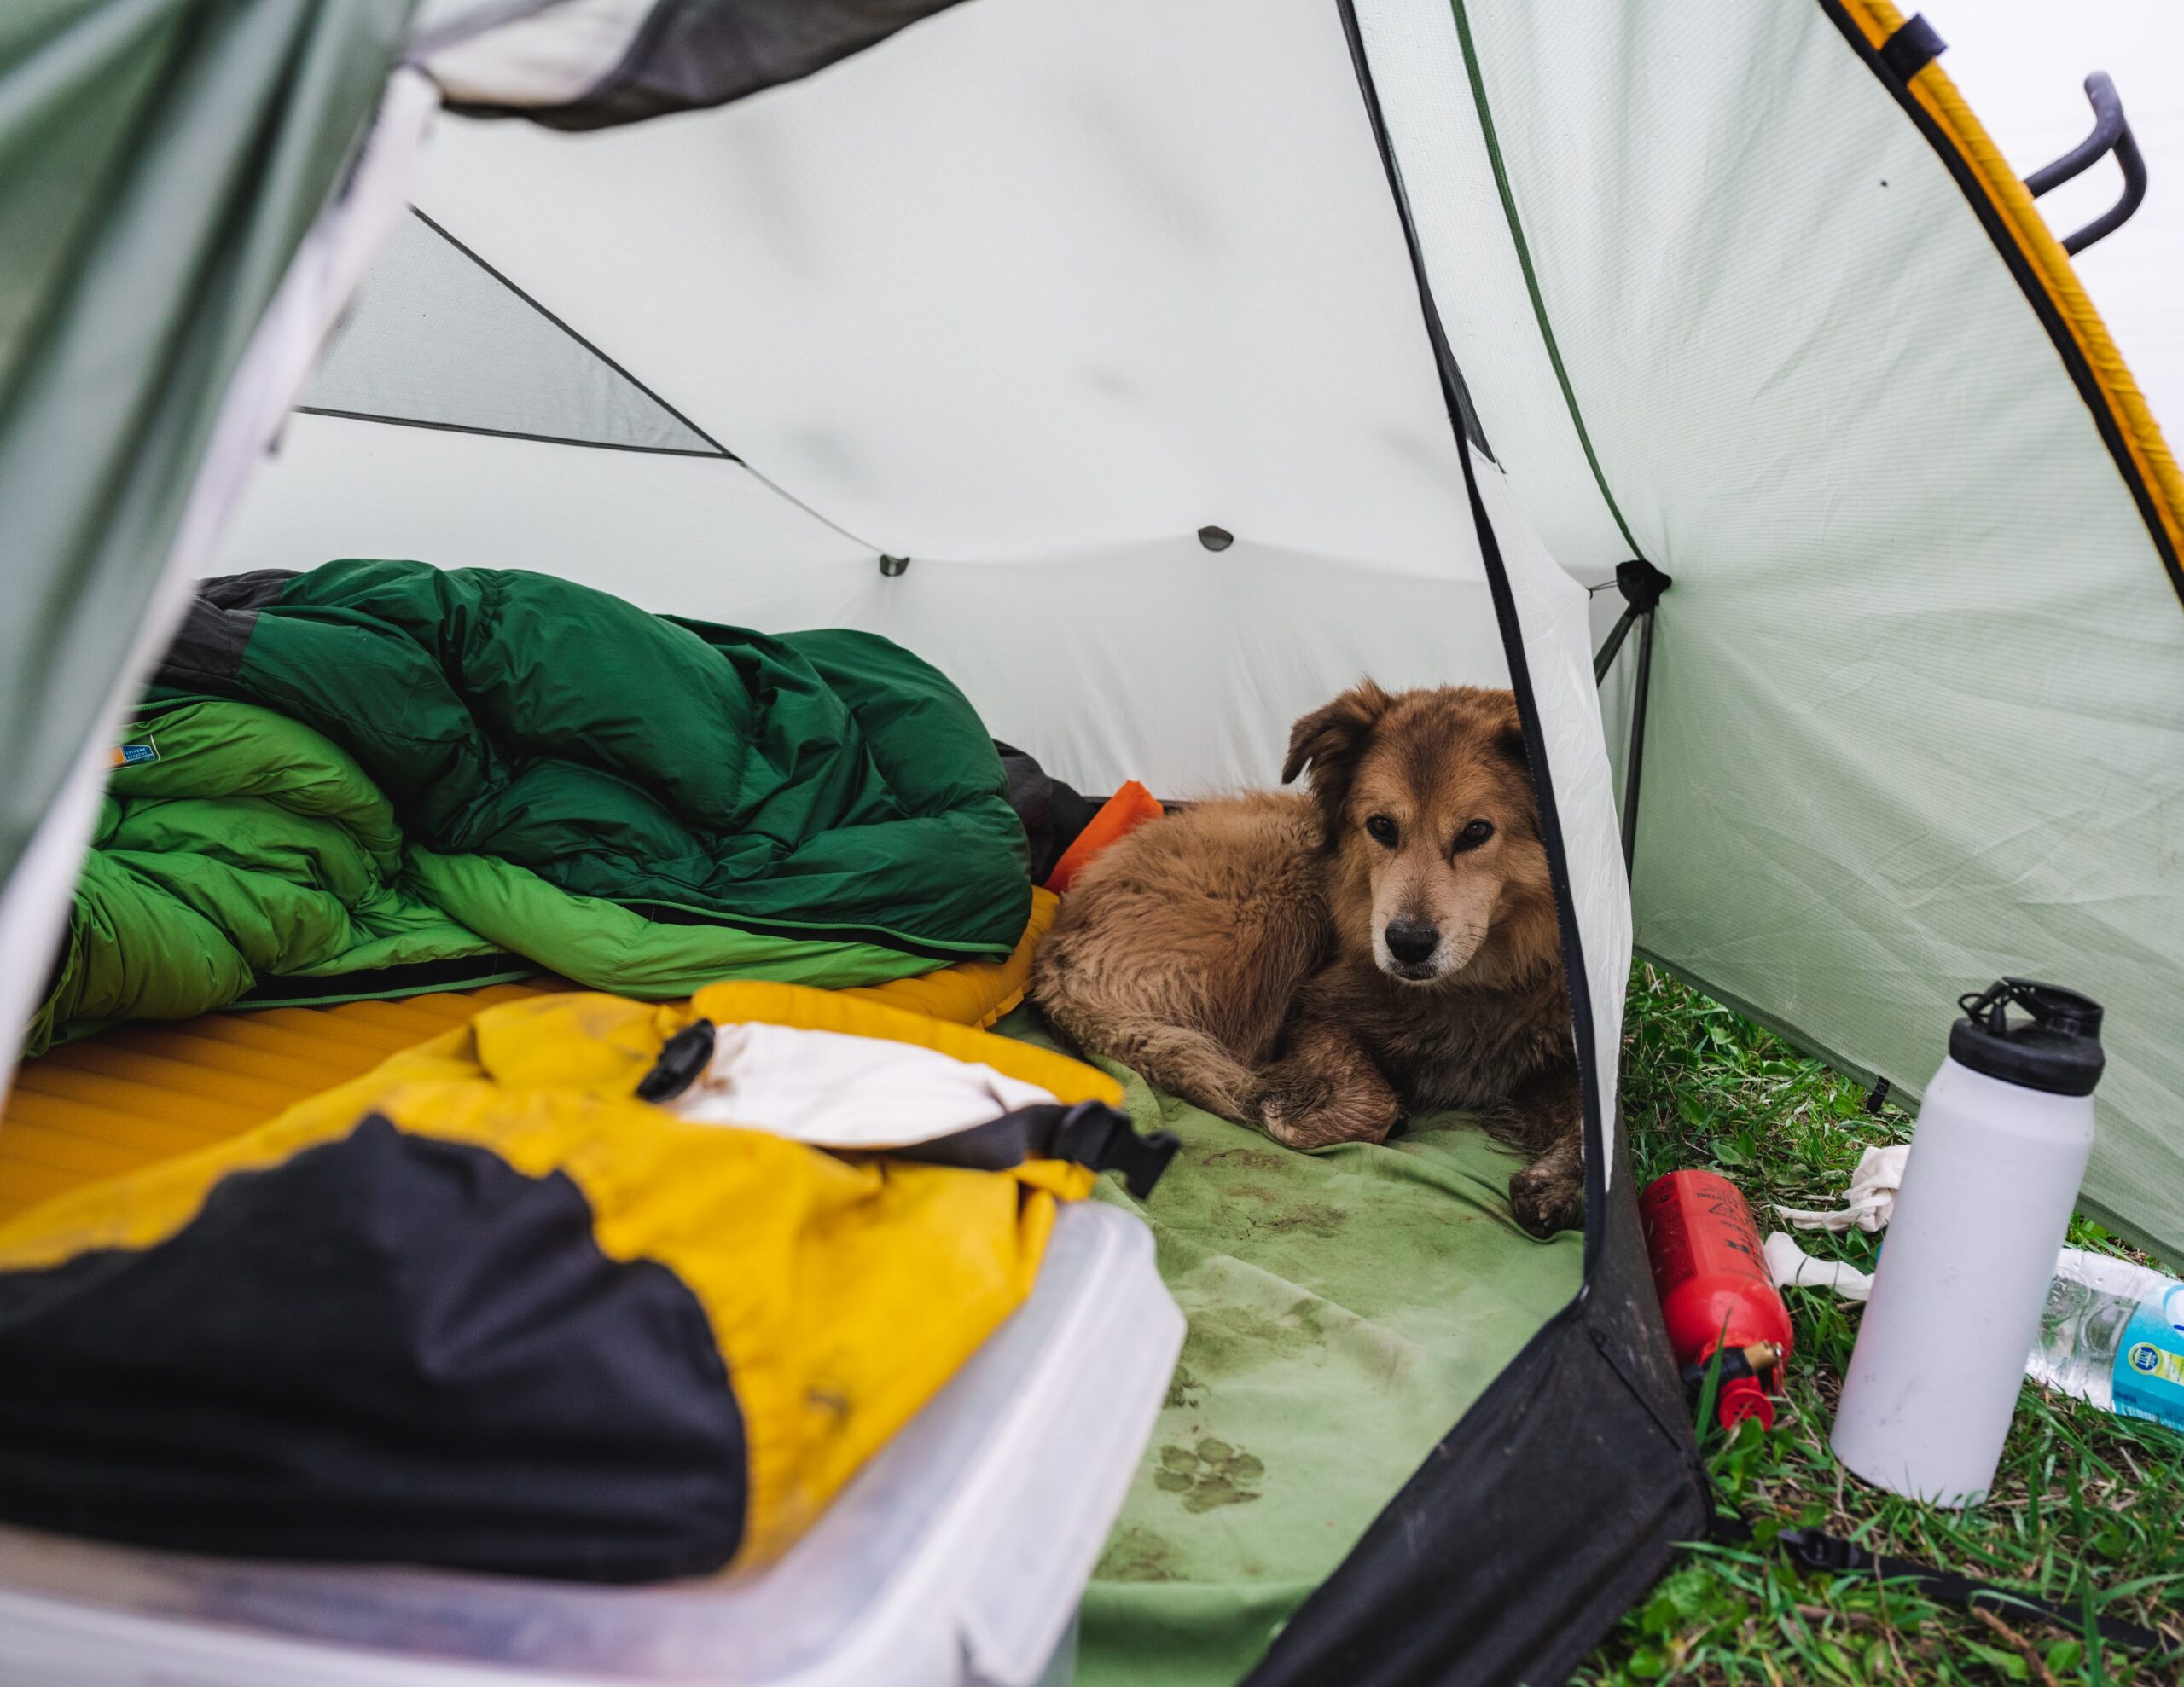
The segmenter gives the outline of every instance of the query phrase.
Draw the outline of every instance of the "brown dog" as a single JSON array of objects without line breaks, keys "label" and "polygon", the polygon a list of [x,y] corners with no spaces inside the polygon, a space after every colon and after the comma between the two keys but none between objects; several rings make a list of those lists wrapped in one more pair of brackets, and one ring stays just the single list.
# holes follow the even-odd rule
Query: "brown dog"
[{"label": "brown dog", "polygon": [[1580,1108],[1557,917],[1516,709],[1510,692],[1455,687],[1389,694],[1368,680],[1295,724],[1282,776],[1286,784],[1310,764],[1310,796],[1268,792],[1200,804],[1141,827],[1106,851],[1078,878],[1035,959],[1031,991],[1054,1024],[1082,1046],[1130,1064],[1153,1083],[1297,1148],[1385,1138],[1409,1108],[1482,1109],[1489,1127],[1532,1157],[1510,1185],[1515,1217],[1540,1235],[1581,1220],[1583,1191]]}]

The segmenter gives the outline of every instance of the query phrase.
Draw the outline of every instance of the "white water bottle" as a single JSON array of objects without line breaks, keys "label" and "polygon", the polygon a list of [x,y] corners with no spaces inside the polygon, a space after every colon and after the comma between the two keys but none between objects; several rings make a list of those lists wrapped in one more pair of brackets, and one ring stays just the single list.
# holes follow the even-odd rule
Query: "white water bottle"
[{"label": "white water bottle", "polygon": [[[1949,1054],[1923,1098],[1904,1177],[1843,1388],[1831,1445],[1851,1472],[1893,1492],[1939,1504],[1962,1507],[1984,1498],[1996,1470],[2094,1138],[2093,1092],[2102,1070],[2100,1006],[2072,991],[2007,979],[1961,1002],[1966,1016],[1953,1026]],[[2011,1021],[2013,1005],[2030,1017]]]}]

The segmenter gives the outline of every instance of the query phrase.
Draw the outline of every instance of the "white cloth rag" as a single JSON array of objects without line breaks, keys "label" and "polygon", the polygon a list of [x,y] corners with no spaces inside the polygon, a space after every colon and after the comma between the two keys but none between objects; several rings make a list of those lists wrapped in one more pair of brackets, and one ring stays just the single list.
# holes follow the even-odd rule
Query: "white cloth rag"
[{"label": "white cloth rag", "polygon": [[979,1125],[1020,1107],[1056,1102],[1052,1093],[980,1064],[963,1061],[930,1049],[888,1040],[746,1022],[718,1026],[711,1062],[695,1082],[667,1105],[690,1120],[763,1130],[822,1147],[870,1150],[909,1145]]},{"label": "white cloth rag", "polygon": [[[1840,1232],[1855,1227],[1868,1232],[1879,1232],[1889,1223],[1908,1160],[1909,1145],[1867,1148],[1851,1174],[1842,1208],[1808,1211],[1777,1206],[1774,1210],[1796,1227]],[[1871,1296],[1872,1275],[1846,1262],[1821,1260],[1805,1252],[1790,1234],[1777,1231],[1766,1238],[1763,1249],[1775,1286],[1832,1290],[1844,1299],[1863,1302]]]},{"label": "white cloth rag", "polygon": [[1910,1147],[1908,1144],[1867,1149],[1851,1175],[1843,1206],[1838,1209],[1806,1211],[1776,1206],[1776,1212],[1795,1227],[1842,1232],[1855,1227],[1871,1233],[1885,1227],[1891,1216],[1896,1197],[1902,1183]]},{"label": "white cloth rag", "polygon": [[1873,1281],[1871,1275],[1846,1262],[1823,1261],[1807,1254],[1788,1232],[1775,1232],[1764,1239],[1763,1252],[1774,1286],[1832,1290],[1844,1299],[1862,1302],[1869,1297]]}]

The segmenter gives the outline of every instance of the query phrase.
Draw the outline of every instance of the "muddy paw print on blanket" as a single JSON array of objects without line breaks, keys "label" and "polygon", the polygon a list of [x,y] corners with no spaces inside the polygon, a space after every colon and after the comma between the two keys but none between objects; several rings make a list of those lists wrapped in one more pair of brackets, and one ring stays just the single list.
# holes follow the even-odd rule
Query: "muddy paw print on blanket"
[{"label": "muddy paw print on blanket", "polygon": [[1154,1472],[1154,1482],[1160,1490],[1177,1494],[1185,1510],[1195,1515],[1217,1507],[1250,1503],[1261,1498],[1256,1486],[1265,1472],[1261,1459],[1215,1438],[1199,1440],[1194,1447],[1170,1444],[1160,1448],[1160,1468]]}]

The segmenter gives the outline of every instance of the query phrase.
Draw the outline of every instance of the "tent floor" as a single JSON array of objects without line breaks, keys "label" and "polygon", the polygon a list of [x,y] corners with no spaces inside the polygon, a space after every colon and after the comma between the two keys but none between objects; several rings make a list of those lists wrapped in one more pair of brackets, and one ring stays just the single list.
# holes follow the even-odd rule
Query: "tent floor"
[{"label": "tent floor", "polygon": [[[1572,1231],[1541,1243],[1510,1217],[1505,1186],[1520,1161],[1458,1114],[1423,1115],[1394,1141],[1301,1154],[1153,1090],[1123,1067],[1107,1065],[1124,1082],[1139,1128],[1176,1131],[1184,1147],[1156,1192],[1140,1204],[1103,1178],[1099,1196],[1140,1215],[1156,1233],[1160,1272],[1190,1321],[1186,1343],[1159,1421],[1083,1606],[1079,1687],[1236,1682],[1491,1380],[1582,1284],[1582,1235]],[[996,1025],[999,1033],[1054,1046],[1028,1009]]]}]

